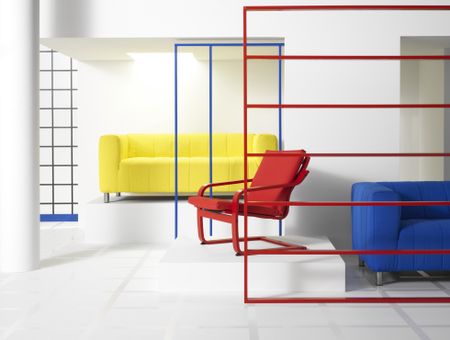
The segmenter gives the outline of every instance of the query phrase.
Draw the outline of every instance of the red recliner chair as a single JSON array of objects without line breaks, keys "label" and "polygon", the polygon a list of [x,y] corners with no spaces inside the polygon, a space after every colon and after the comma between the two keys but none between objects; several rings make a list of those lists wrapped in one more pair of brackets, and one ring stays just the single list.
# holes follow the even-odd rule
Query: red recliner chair
[{"label": "red recliner chair", "polygon": [[[211,187],[243,183],[243,179],[237,181],[213,183],[202,186],[199,190],[197,196],[189,197],[188,202],[197,208],[197,217],[198,237],[202,244],[214,244],[231,243],[237,255],[243,254],[239,244],[244,240],[239,235],[238,217],[244,213],[244,205],[241,201],[244,193],[243,189],[236,192],[231,200],[212,198],[204,196],[205,191]],[[247,191],[247,201],[289,201],[292,190],[305,179],[309,172],[307,169],[310,159],[303,150],[293,150],[291,151],[265,151],[273,156],[264,156],[253,179],[248,180],[251,184]],[[290,206],[265,206],[248,203],[248,216],[252,217],[276,220],[283,220],[288,214]],[[203,218],[208,218],[231,224],[232,238],[207,240],[204,235]],[[307,249],[305,247],[264,236],[248,237],[248,241],[263,241],[290,249]]]}]

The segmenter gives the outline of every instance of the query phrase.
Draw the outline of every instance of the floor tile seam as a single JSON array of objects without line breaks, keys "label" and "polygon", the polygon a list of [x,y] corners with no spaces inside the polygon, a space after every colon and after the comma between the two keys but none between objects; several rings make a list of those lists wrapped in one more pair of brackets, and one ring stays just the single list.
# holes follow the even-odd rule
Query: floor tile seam
[{"label": "floor tile seam", "polygon": [[39,300],[34,303],[26,309],[25,309],[20,318],[13,323],[7,330],[5,333],[5,339],[8,339],[16,330],[21,329],[21,325],[23,324],[35,314],[36,314],[39,309],[41,305],[45,304],[45,302],[50,300],[57,292],[59,287],[63,287],[68,282],[71,280],[71,276],[69,275],[66,280],[62,281],[59,286],[53,288],[52,291],[48,292],[45,298]]},{"label": "floor tile seam", "polygon": [[[406,323],[410,328],[420,339],[427,340],[431,340],[425,332],[421,329],[419,325],[416,324],[413,320],[402,308],[402,307],[395,303],[391,305],[393,310],[397,312],[397,313]],[[383,296],[386,297],[388,296],[383,292],[382,291]]]},{"label": "floor tile seam", "polygon": [[[442,284],[433,280],[431,280],[431,283],[436,286],[436,287],[442,291],[447,295],[450,296],[450,289],[448,289]],[[426,278],[430,278],[431,276],[427,273],[423,271],[419,271],[419,274]]]},{"label": "floor tile seam", "polygon": [[79,340],[89,339],[97,327],[97,326],[105,317],[107,313],[112,307],[115,302],[121,293],[131,280],[134,275],[150,255],[152,250],[148,249],[144,256],[141,259],[134,267],[124,279],[120,285],[114,290],[111,296],[101,309],[100,311],[94,319],[95,319],[87,329],[80,337]]},{"label": "floor tile seam", "polygon": [[327,304],[323,303],[325,304],[319,304],[319,305],[323,311],[324,315],[326,318],[328,327],[332,332],[336,339],[341,340],[345,340],[345,337],[340,327],[336,322],[332,321],[332,317],[330,311],[330,307],[333,307]]},{"label": "floor tile seam", "polygon": [[184,302],[185,296],[179,292],[178,291],[177,299],[175,305],[174,311],[170,318],[170,319],[165,328],[165,331],[163,340],[173,340],[175,335],[175,332],[178,327],[177,328],[177,323],[181,315],[182,306]]},{"label": "floor tile seam", "polygon": [[248,324],[249,336],[249,340],[260,340],[259,331],[257,320],[256,310],[255,306],[251,305],[248,305],[247,310]]},{"label": "floor tile seam", "polygon": [[[71,280],[73,273],[69,273],[68,277],[64,280],[63,280],[50,291],[44,299],[40,299],[27,308],[24,312],[20,319],[15,322],[14,324],[9,327],[5,333],[5,339],[8,339],[17,329],[21,329],[20,325],[22,324],[34,314],[38,311],[40,305],[44,303],[57,293],[59,287],[63,287],[67,282]],[[96,256],[102,253],[106,248],[101,248],[93,255]]]},{"label": "floor tile seam", "polygon": [[[368,324],[362,325],[338,324],[339,328],[352,328],[359,329],[376,328],[380,329],[382,328],[397,329],[410,329],[409,325],[366,325]],[[260,329],[287,328],[292,329],[307,329],[312,328],[310,329],[322,328],[326,329],[330,328],[328,321],[326,324],[316,325],[309,324],[305,325],[287,325],[285,324],[277,326],[259,326]]]}]

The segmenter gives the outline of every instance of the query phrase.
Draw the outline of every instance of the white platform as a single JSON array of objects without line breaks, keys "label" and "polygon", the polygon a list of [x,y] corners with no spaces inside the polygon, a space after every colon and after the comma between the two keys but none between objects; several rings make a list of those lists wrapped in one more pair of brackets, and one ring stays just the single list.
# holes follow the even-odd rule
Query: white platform
[{"label": "white platform", "polygon": [[[157,243],[164,244],[173,242],[175,237],[174,224],[174,204],[173,197],[141,197],[137,196],[116,198],[112,194],[112,202],[103,204],[103,198],[99,197],[80,207],[79,224],[84,230],[86,242],[94,244]],[[180,238],[197,239],[196,209],[184,199],[180,199],[178,209],[178,234]],[[278,233],[278,221],[251,219],[251,235],[269,235]],[[216,237],[228,237],[230,233],[230,228],[228,224],[214,221],[212,234]],[[204,220],[205,231],[209,230],[209,220]]]},{"label": "white platform", "polygon": [[[243,288],[243,256],[234,256],[234,252],[230,244],[216,245],[201,245],[193,240],[181,239],[174,243],[160,262],[159,273],[159,290],[167,292],[189,291],[198,292],[218,292],[222,291],[241,292]],[[295,255],[283,256],[278,255],[274,256],[249,256],[249,290],[251,295],[256,293],[283,294],[306,292],[345,292],[345,265],[340,256],[325,256]],[[311,249],[334,249],[333,245],[327,238],[283,237],[282,239],[304,245]],[[251,248],[274,246],[261,242],[251,242]]]}]

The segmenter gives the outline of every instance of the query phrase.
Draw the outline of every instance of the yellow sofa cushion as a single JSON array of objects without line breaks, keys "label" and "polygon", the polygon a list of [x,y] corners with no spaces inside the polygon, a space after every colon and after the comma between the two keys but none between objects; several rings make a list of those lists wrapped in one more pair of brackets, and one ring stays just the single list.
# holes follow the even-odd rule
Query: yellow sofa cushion
[{"label": "yellow sofa cushion", "polygon": [[[147,193],[157,193],[172,192],[175,190],[174,169],[174,159],[166,157],[137,157],[125,159],[121,162],[119,170],[119,188],[127,188],[126,192]],[[180,193],[189,193],[196,192],[203,185],[209,182],[209,159],[205,157],[179,157],[178,162],[178,189]],[[213,163],[213,182],[220,182],[243,178],[243,157],[215,157]],[[217,188],[215,191],[220,192],[224,192],[235,191],[242,187],[238,185]],[[254,158],[249,160],[249,169],[251,173],[254,173],[259,164],[258,160]]]},{"label": "yellow sofa cushion", "polygon": [[[174,135],[168,134],[130,134],[128,135],[109,135],[100,137],[99,154],[99,163],[100,191],[105,192],[167,193],[175,190],[174,167]],[[178,142],[178,192],[192,193],[197,191],[201,185],[209,182],[209,134],[180,134]],[[213,182],[229,181],[243,178],[243,134],[213,134]],[[248,134],[248,152],[261,152],[277,149],[277,139],[274,135],[262,134]],[[249,177],[253,176],[259,164],[260,158],[250,157],[248,162],[249,166]],[[237,185],[218,188],[217,191],[224,192],[232,192],[242,187]]]}]

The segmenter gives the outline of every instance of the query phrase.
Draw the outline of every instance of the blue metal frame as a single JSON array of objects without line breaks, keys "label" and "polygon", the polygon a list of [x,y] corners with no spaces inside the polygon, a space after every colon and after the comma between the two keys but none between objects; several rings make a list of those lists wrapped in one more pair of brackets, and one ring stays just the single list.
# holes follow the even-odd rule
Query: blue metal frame
[{"label": "blue metal frame", "polygon": [[175,79],[174,78],[175,84],[175,104],[174,129],[175,135],[174,148],[175,146],[174,155],[174,161],[175,175],[174,180],[175,198],[174,231],[174,238],[177,239],[178,235],[178,70],[178,53],[177,55],[178,50],[178,46],[179,45],[175,44],[174,49],[174,53],[175,71],[174,75]]},{"label": "blue metal frame", "polygon": [[[209,179],[211,184],[213,181],[213,170],[212,166],[213,166],[212,160],[213,150],[212,127],[213,120],[212,119],[212,107],[213,109],[212,100],[212,89],[213,91],[212,82],[212,64],[213,56],[212,54],[213,46],[209,46]],[[212,236],[213,234],[213,223],[212,219],[209,219],[209,235]],[[209,192],[209,197],[212,198],[213,196],[213,190],[211,186]]]},{"label": "blue metal frame", "polygon": [[43,222],[66,222],[70,221],[73,222],[77,222],[78,220],[78,214],[40,214],[40,221]]},{"label": "blue metal frame", "polygon": [[[175,214],[174,219],[174,238],[178,239],[178,204],[179,200],[178,181],[178,55],[178,47],[209,47],[209,53],[209,133],[209,174],[210,182],[213,182],[212,156],[213,150],[212,136],[213,136],[212,130],[213,114],[212,96],[213,92],[212,85],[212,79],[213,47],[242,47],[243,43],[176,43],[174,46],[174,91],[175,95],[174,102],[174,127],[175,139],[174,143],[175,179],[174,196],[175,194],[174,205]],[[278,65],[278,99],[280,105],[282,102],[282,60],[279,58]],[[248,43],[247,46],[257,46],[261,47],[265,46],[274,47],[278,47],[278,52],[281,57],[282,53],[282,49],[285,43]],[[279,149],[282,150],[282,110],[280,107],[278,117],[278,131]],[[213,233],[213,227],[212,220],[210,220],[209,229],[210,237]],[[280,220],[279,225],[279,235],[282,236],[282,223]],[[212,188],[210,188],[209,196],[212,197]]]}]

